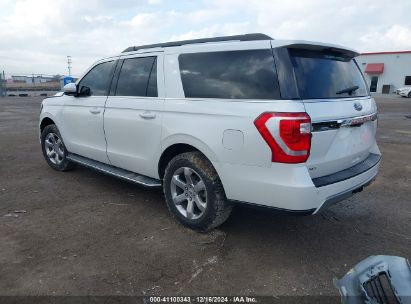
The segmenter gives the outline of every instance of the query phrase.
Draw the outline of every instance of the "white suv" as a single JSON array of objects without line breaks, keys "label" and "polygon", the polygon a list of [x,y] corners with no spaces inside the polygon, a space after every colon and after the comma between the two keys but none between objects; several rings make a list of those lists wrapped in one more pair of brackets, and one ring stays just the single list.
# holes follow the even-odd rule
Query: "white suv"
[{"label": "white suv", "polygon": [[375,178],[379,170],[380,153],[375,140],[377,112],[375,101],[370,96],[361,73],[354,59],[356,52],[338,46],[304,41],[287,41],[275,40],[263,34],[242,35],[131,47],[120,54],[96,62],[76,83],[65,85],[64,94],[43,101],[40,119],[41,145],[45,159],[52,168],[61,171],[69,170],[76,163],[148,187],[162,187],[168,207],[173,215],[182,223],[196,230],[208,230],[221,224],[227,219],[235,202],[264,206],[294,213],[313,214],[332,203],[342,200],[361,190]]}]

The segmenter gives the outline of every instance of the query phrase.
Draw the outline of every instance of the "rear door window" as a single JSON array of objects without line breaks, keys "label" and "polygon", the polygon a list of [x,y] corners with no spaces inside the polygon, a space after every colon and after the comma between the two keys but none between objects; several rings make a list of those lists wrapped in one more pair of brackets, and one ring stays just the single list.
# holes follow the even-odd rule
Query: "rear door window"
[{"label": "rear door window", "polygon": [[245,51],[232,51],[182,54],[179,57],[180,72],[184,91],[186,98],[210,98],[233,99],[280,99],[280,94],[273,56],[271,50],[247,50]]},{"label": "rear door window", "polygon": [[117,83],[116,96],[146,96],[157,97],[157,72],[156,57],[140,57],[134,58],[125,59],[122,65]]},{"label": "rear door window", "polygon": [[[289,49],[290,56],[295,75],[300,98],[305,99],[316,99],[341,98],[367,96],[368,92],[362,75],[354,59],[335,52],[321,51],[316,51],[297,49]],[[346,90],[351,88],[353,90]]]}]

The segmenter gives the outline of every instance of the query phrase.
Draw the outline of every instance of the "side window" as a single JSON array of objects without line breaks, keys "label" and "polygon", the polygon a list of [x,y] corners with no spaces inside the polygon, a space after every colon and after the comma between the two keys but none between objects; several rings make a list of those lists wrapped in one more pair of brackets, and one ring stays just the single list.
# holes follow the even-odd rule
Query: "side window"
[{"label": "side window", "polygon": [[274,60],[271,50],[265,50],[228,51],[220,52],[200,53],[180,54],[179,59],[180,71],[185,97],[190,98],[213,98],[236,99],[280,99],[280,95]]},{"label": "side window", "polygon": [[157,72],[156,57],[140,57],[138,58],[132,58],[124,60],[119,76],[115,96],[157,96]]},{"label": "side window", "polygon": [[404,86],[405,85],[411,85],[411,76],[405,76]]},{"label": "side window", "polygon": [[89,71],[87,75],[82,78],[79,84],[80,92],[84,91],[83,87],[88,87],[90,90],[90,96],[103,96],[107,95],[108,90],[109,80],[111,74],[114,61],[109,61],[111,62],[106,62],[96,65],[93,69]]}]

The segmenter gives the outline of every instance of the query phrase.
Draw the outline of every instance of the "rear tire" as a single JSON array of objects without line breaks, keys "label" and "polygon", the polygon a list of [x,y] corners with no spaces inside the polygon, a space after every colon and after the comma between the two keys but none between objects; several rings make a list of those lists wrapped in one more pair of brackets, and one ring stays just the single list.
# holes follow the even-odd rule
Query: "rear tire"
[{"label": "rear tire", "polygon": [[223,187],[217,173],[208,159],[199,152],[188,152],[175,156],[169,163],[166,168],[163,180],[163,189],[167,205],[170,212],[180,223],[192,229],[200,231],[208,231],[224,223],[228,218],[232,210],[232,205],[227,201]]},{"label": "rear tire", "polygon": [[67,149],[66,149],[61,136],[57,127],[53,124],[52,124],[45,127],[41,134],[41,143],[43,155],[49,166],[58,171],[67,171],[73,168],[75,164],[68,160],[66,156],[68,155]]}]

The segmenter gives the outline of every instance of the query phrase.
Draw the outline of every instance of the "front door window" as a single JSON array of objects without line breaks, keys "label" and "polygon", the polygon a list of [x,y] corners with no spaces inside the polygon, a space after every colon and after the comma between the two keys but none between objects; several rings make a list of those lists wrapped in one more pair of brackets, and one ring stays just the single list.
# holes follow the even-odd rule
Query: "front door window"
[{"label": "front door window", "polygon": [[83,77],[79,84],[79,93],[83,92],[86,87],[89,91],[89,96],[106,96],[108,89],[108,84],[113,66],[114,61],[108,61],[110,62],[105,62],[97,65],[89,71],[87,75]]}]

